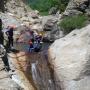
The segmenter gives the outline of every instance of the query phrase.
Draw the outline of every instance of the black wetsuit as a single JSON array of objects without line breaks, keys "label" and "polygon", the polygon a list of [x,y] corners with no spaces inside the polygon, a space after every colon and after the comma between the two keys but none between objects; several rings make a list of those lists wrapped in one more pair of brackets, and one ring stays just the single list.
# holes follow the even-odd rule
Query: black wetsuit
[{"label": "black wetsuit", "polygon": [[10,28],[6,33],[8,36],[8,43],[9,47],[12,46],[13,46],[13,28]]}]

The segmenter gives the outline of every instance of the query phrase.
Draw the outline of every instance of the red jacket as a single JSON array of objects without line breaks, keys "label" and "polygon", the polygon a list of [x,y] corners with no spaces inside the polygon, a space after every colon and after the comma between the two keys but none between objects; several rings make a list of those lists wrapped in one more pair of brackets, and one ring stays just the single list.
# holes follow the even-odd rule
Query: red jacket
[{"label": "red jacket", "polygon": [[29,44],[32,45],[33,44],[31,40],[29,40]]}]

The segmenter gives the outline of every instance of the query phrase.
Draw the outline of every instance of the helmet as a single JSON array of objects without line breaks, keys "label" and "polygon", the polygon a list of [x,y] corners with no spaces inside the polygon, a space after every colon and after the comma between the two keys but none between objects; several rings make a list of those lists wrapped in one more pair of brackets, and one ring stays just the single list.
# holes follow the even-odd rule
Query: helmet
[{"label": "helmet", "polygon": [[39,35],[40,36],[42,36],[41,32]]},{"label": "helmet", "polygon": [[10,25],[7,27],[13,28],[13,29],[17,27],[14,25]]}]

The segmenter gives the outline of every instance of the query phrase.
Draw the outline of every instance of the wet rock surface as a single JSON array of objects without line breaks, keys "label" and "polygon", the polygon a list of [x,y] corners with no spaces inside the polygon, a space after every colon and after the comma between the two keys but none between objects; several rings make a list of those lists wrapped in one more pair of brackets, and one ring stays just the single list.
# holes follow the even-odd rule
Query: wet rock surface
[{"label": "wet rock surface", "polygon": [[[11,69],[15,70],[15,71],[12,76],[12,80],[13,80],[19,85],[24,89],[22,90],[36,90],[35,87],[35,85],[34,87],[32,83],[30,78],[29,80],[26,73],[27,63],[27,58],[26,60],[27,56],[25,52],[18,52],[16,53],[10,53],[8,57],[9,59]],[[29,75],[29,74],[28,73],[28,75]]]},{"label": "wet rock surface", "polygon": [[[17,47],[17,49],[21,50],[19,51],[24,51],[26,52],[25,56],[21,55],[20,54],[19,52],[18,54],[23,57],[19,57],[19,60],[21,64],[21,66],[23,69],[26,76],[31,83],[32,81],[32,83],[37,89],[38,90],[61,90],[59,85],[57,85],[61,82],[57,82],[55,77],[54,75],[53,68],[50,67],[50,63],[48,62],[47,51],[48,48],[50,44],[48,46],[47,44],[44,46],[43,47],[41,51],[42,52],[34,53],[36,52],[30,53],[28,51],[28,47],[30,46],[23,44],[18,44]],[[22,58],[24,60],[25,58],[25,62],[22,62]]]},{"label": "wet rock surface", "polygon": [[15,82],[11,79],[11,77],[12,75],[8,73],[10,72],[5,71],[3,62],[1,58],[0,59],[0,90],[24,90],[24,89],[20,87],[22,86],[20,86]]}]

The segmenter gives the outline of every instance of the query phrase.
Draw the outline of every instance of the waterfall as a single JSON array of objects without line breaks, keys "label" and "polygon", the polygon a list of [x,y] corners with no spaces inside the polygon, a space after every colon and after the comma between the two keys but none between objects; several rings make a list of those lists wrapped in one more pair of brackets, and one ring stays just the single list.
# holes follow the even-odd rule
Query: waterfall
[{"label": "waterfall", "polygon": [[37,81],[37,77],[38,79],[37,75],[38,77],[36,67],[36,63],[32,63],[31,66],[32,75],[33,79],[35,82],[36,84]]}]

